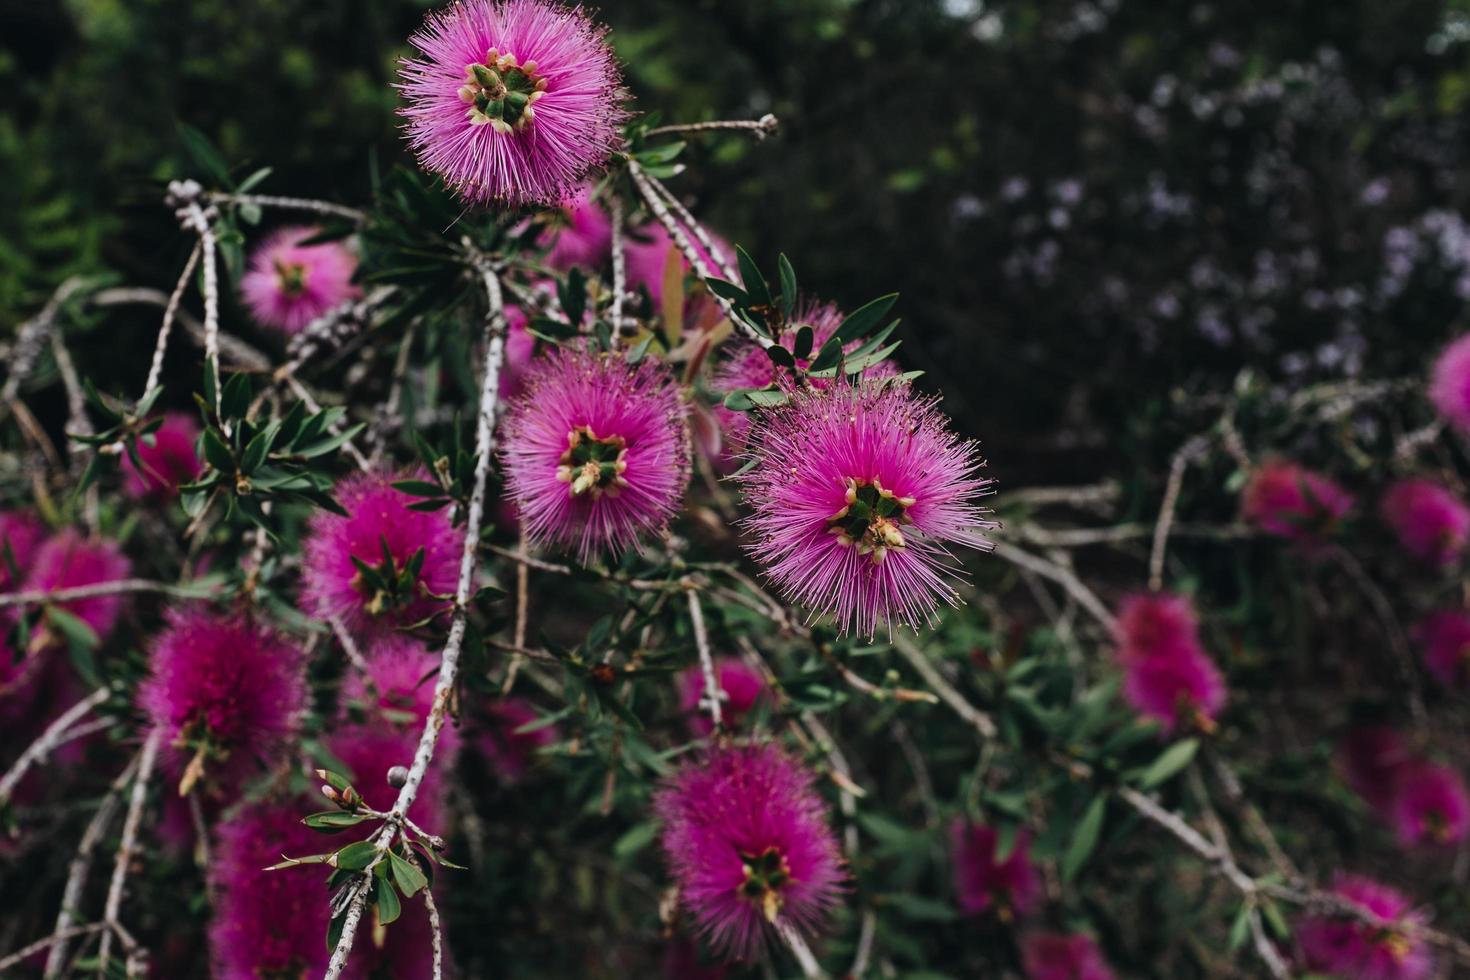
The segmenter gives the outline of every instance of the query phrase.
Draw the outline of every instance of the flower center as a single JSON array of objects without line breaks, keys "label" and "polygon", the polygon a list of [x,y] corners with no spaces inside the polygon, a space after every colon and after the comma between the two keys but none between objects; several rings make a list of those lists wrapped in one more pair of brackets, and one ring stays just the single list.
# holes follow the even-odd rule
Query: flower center
[{"label": "flower center", "polygon": [[489,125],[498,133],[507,134],[525,129],[534,119],[534,104],[546,92],[547,80],[535,73],[536,63],[532,60],[520,65],[513,54],[500,54],[496,48],[490,48],[483,63],[472,63],[465,66],[466,83],[458,89],[459,98],[470,105],[467,115],[473,126]]},{"label": "flower center", "polygon": [[1394,961],[1401,961],[1408,956],[1412,948],[1411,939],[1403,932],[1390,926],[1384,926],[1376,931],[1376,935],[1370,936],[1370,941],[1385,950]]},{"label": "flower center", "polygon": [[740,853],[745,877],[739,888],[739,893],[742,898],[758,905],[767,921],[774,923],[783,903],[780,892],[792,879],[790,867],[779,848],[772,846],[755,855]]},{"label": "flower center", "polygon": [[589,493],[594,501],[604,493],[614,498],[629,484],[622,475],[626,469],[626,440],[618,436],[598,439],[589,426],[578,426],[568,433],[568,449],[560,456],[556,479],[569,485],[569,493],[574,497]]},{"label": "flower center", "polygon": [[425,556],[423,547],[419,549],[400,567],[384,534],[379,536],[382,560],[378,565],[370,565],[355,556],[349,556],[357,571],[350,582],[356,591],[368,599],[363,609],[371,615],[377,616],[388,610],[407,606],[426,592],[418,580]]},{"label": "flower center", "polygon": [[289,298],[295,298],[301,295],[306,288],[307,270],[304,264],[298,263],[286,263],[275,259],[274,264],[279,290]]},{"label": "flower center", "polygon": [[877,478],[870,481],[847,478],[846,505],[827,520],[828,533],[836,536],[843,547],[856,546],[860,555],[868,555],[874,565],[882,564],[890,549],[903,549],[907,545],[899,526],[913,523],[907,512],[916,502],[914,497],[899,497],[882,486]]}]

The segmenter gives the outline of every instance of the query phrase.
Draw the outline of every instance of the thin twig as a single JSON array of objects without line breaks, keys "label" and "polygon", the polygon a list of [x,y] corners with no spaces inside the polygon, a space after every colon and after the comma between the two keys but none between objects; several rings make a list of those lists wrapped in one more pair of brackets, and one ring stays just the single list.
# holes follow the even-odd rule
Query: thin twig
[{"label": "thin twig", "polygon": [[0,608],[13,606],[55,603],[105,596],[134,593],[157,593],[180,599],[209,600],[213,596],[201,592],[196,588],[143,579],[124,579],[81,586],[52,590],[34,590],[0,594]]},{"label": "thin twig", "polygon": [[105,972],[108,966],[113,928],[118,925],[123,889],[135,847],[148,787],[156,762],[163,731],[155,726],[147,736],[141,751],[139,766],[134,782],[106,898],[103,920],[110,928],[102,936],[99,954],[99,972]]},{"label": "thin twig", "polygon": [[196,242],[177,281],[174,289],[167,300],[148,375],[142,395],[145,396],[157,387],[160,379],[172,326],[184,293],[201,256],[202,245]]},{"label": "thin twig", "polygon": [[0,959],[0,971],[16,966],[42,950],[78,937],[95,933],[108,928],[104,923],[91,923],[85,925],[69,927],[65,930],[55,932],[20,949]]},{"label": "thin twig", "polygon": [[992,738],[998,733],[994,722],[988,714],[969,703],[949,682],[924,653],[908,636],[900,634],[894,638],[894,648],[924,680],[939,698],[964,720],[976,728],[983,738]]},{"label": "thin twig", "polygon": [[705,697],[701,705],[707,708],[716,731],[723,728],[721,700],[724,695],[716,675],[700,599],[697,590],[691,587],[686,591],[692,628],[695,636],[705,690]]},{"label": "thin twig", "polygon": [[624,212],[622,200],[615,194],[610,194],[611,249],[612,269],[612,290],[613,294],[610,314],[615,336],[620,332],[623,324],[622,315],[626,290],[626,261],[623,232]]},{"label": "thin twig", "polygon": [[210,202],[235,205],[252,204],[262,207],[309,212],[340,217],[361,224],[366,222],[368,215],[365,211],[325,201],[272,195],[234,194],[223,192],[211,192],[206,196]]},{"label": "thin twig", "polygon": [[996,541],[993,550],[996,556],[1057,582],[1111,634],[1116,628],[1116,620],[1094,593],[1069,570],[1007,543]]},{"label": "thin twig", "polygon": [[0,780],[0,808],[8,801],[16,786],[32,766],[46,758],[60,745],[67,741],[67,735],[72,726],[93,709],[107,700],[111,693],[105,686],[79,701],[56,719],[20,756]]},{"label": "thin twig", "polygon": [[805,977],[809,980],[820,980],[825,974],[816,958],[805,941],[795,929],[786,920],[778,919],[776,926],[776,931],[795,957]]},{"label": "thin twig", "polygon": [[1159,591],[1163,584],[1163,569],[1168,538],[1173,522],[1186,468],[1202,453],[1207,444],[1206,437],[1196,436],[1188,440],[1173,456],[1159,515],[1155,526],[1149,565],[1149,587],[1151,591]]},{"label": "thin twig", "polygon": [[762,140],[776,131],[779,126],[778,118],[773,114],[768,113],[757,120],[719,120],[695,123],[669,125],[650,129],[645,135],[649,137],[664,135],[691,134],[715,131],[747,131],[758,140]]}]

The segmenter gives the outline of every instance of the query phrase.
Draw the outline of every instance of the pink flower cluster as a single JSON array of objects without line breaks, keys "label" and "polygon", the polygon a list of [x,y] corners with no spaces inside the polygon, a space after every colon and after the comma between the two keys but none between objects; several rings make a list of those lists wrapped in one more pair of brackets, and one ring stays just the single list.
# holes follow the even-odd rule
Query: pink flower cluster
[{"label": "pink flower cluster", "polygon": [[1297,923],[1296,932],[1308,969],[1333,976],[1358,980],[1420,980],[1430,975],[1434,967],[1432,955],[1424,939],[1416,931],[1426,923],[1423,914],[1413,908],[1409,899],[1393,888],[1360,876],[1341,876],[1332,887],[1332,893],[1354,906],[1367,916],[1367,921],[1344,914],[1322,914],[1305,917]]},{"label": "pink flower cluster", "polygon": [[248,269],[240,281],[241,294],[252,315],[263,325],[293,335],[302,332],[313,321],[360,293],[352,281],[358,261],[347,246],[339,242],[301,245],[319,233],[320,228],[295,226],[281,229],[266,238],[252,255]]},{"label": "pink flower cluster", "polygon": [[950,833],[953,864],[953,884],[957,901],[964,914],[975,915],[991,912],[1006,922],[1026,917],[1035,909],[1041,898],[1041,879],[1029,855],[1030,833],[1023,829],[1018,831],[1009,853],[1002,857],[1000,853],[1001,837],[994,828],[958,818],[951,824]]},{"label": "pink flower cluster", "polygon": [[769,928],[779,923],[806,933],[820,927],[842,890],[845,874],[837,842],[829,826],[827,807],[814,790],[812,775],[775,745],[766,743],[739,746],[719,745],[681,767],[655,796],[655,809],[662,823],[662,848],[685,905],[704,936],[717,951],[738,958],[750,958],[764,946]]},{"label": "pink flower cluster", "polygon": [[[739,658],[719,658],[715,662],[716,681],[725,699],[721,701],[723,722],[729,728],[737,728],[746,716],[766,694],[766,684],[760,673]],[[696,735],[707,736],[713,731],[713,722],[699,703],[706,697],[706,683],[701,667],[694,666],[685,670],[679,677],[680,710],[687,717],[690,728]]]},{"label": "pink flower cluster", "polygon": [[1332,537],[1341,521],[1354,504],[1354,497],[1335,482],[1294,462],[1280,459],[1267,459],[1251,475],[1242,493],[1242,518],[1264,532],[1309,546],[1319,545]]},{"label": "pink flower cluster", "polygon": [[1442,848],[1459,844],[1470,832],[1470,794],[1459,772],[1416,756],[1393,729],[1379,725],[1356,728],[1344,738],[1338,753],[1339,764],[1347,783],[1393,828],[1402,846]]},{"label": "pink flower cluster", "polygon": [[165,414],[162,425],[150,435],[138,441],[137,454],[142,465],[141,470],[127,453],[123,456],[126,479],[124,490],[135,499],[159,502],[173,499],[177,495],[179,485],[194,481],[204,469],[195,448],[201,431],[193,416],[178,411]]},{"label": "pink flower cluster", "polygon": [[941,603],[956,604],[959,596],[951,583],[961,572],[948,546],[986,547],[981,531],[994,527],[977,501],[991,490],[976,445],[951,434],[933,399],[916,396],[906,385],[868,381],[793,392],[788,403],[763,415],[749,452],[753,467],[736,478],[753,513],[742,522],[751,539],[747,549],[784,596],[821,614],[831,614],[840,632],[874,636],[880,623],[910,625],[934,621]]},{"label": "pink flower cluster", "polygon": [[1222,676],[1199,639],[1197,618],[1188,597],[1164,593],[1135,595],[1124,599],[1119,611],[1116,639],[1117,657],[1124,670],[1124,697],[1142,716],[1158,721],[1168,733],[1191,730],[1212,731],[1218,714],[1226,701],[1226,689]]},{"label": "pink flower cluster", "polygon": [[1405,552],[1418,561],[1441,569],[1448,568],[1458,562],[1470,537],[1470,509],[1458,495],[1443,485],[1427,479],[1409,479],[1394,483],[1385,493],[1380,504],[1380,512],[1384,521],[1394,532]]}]

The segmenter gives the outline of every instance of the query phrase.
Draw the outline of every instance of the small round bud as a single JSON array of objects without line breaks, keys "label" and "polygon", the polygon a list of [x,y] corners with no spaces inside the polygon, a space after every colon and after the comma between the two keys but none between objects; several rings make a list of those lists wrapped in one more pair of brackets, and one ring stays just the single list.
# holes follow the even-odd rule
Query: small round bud
[{"label": "small round bud", "polygon": [[401,788],[406,784],[409,774],[409,770],[403,766],[399,765],[389,768],[386,774],[387,783],[393,788]]}]

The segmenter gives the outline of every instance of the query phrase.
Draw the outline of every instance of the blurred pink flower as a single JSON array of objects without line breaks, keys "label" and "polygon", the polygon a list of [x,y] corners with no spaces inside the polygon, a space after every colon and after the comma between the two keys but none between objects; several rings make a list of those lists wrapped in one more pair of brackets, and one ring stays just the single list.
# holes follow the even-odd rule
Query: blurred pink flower
[{"label": "blurred pink flower", "polygon": [[1338,524],[1354,504],[1353,497],[1336,483],[1293,462],[1279,459],[1267,459],[1252,474],[1242,494],[1242,518],[1267,533],[1307,544],[1316,544],[1332,536]]},{"label": "blurred pink flower", "polygon": [[305,657],[299,648],[283,641],[266,627],[239,616],[223,616],[195,608],[171,612],[166,629],[153,639],[150,657],[150,676],[138,689],[138,704],[164,739],[164,763],[183,778],[179,788],[184,791],[202,777],[212,789],[228,793],[238,789],[248,776],[279,761],[294,737],[306,705]]},{"label": "blurred pink flower", "polygon": [[623,86],[618,66],[603,29],[580,7],[570,8],[548,0],[467,0],[430,13],[419,31],[409,39],[421,57],[401,61],[400,82],[408,140],[421,163],[472,204],[549,205],[565,202],[593,169],[601,167],[621,144]]},{"label": "blurred pink flower", "polygon": [[1405,767],[1397,776],[1389,809],[1389,817],[1401,842],[1406,846],[1449,846],[1459,843],[1470,829],[1470,798],[1460,774],[1444,766],[1420,762]]},{"label": "blurred pink flower", "polygon": [[610,217],[600,204],[591,199],[591,185],[583,185],[570,205],[565,206],[554,224],[543,233],[541,242],[550,247],[545,259],[546,265],[553,269],[567,270],[575,266],[597,270],[609,259],[611,251],[612,227]]},{"label": "blurred pink flower", "polygon": [[1028,934],[1022,941],[1022,959],[1028,980],[1113,980],[1114,976],[1091,937],[1080,933],[1066,934],[1060,933],[1039,932]]},{"label": "blurred pink flower", "polygon": [[[626,256],[628,288],[635,290],[640,286],[646,287],[656,307],[662,302],[665,277],[672,265],[686,276],[692,271],[690,265],[662,224],[651,222],[634,231],[626,240]],[[720,258],[729,264],[735,257],[735,250],[717,236],[711,235],[711,241],[715,248],[714,253],[704,248],[694,235],[686,233],[686,237],[705,267],[694,271],[701,281],[708,275],[725,278],[720,268]]]},{"label": "blurred pink flower", "polygon": [[1030,834],[1025,830],[1020,830],[1009,855],[1003,860],[998,860],[999,835],[993,828],[957,818],[950,827],[955,895],[961,910],[968,915],[979,915],[992,910],[1004,921],[1026,917],[1040,901],[1040,877],[1029,856]]},{"label": "blurred pink flower", "polygon": [[504,310],[507,324],[503,362],[499,379],[499,397],[507,402],[520,396],[524,389],[527,374],[532,364],[536,338],[527,330],[528,316],[519,306],[506,306]]},{"label": "blurred pink flower", "polygon": [[948,546],[988,547],[981,532],[994,527],[977,501],[991,488],[976,444],[952,434],[934,399],[920,396],[905,386],[863,383],[794,392],[786,405],[764,412],[750,444],[753,467],[736,478],[753,513],[741,522],[750,539],[747,549],[785,598],[810,608],[814,615],[831,614],[839,632],[875,635],[879,622],[917,627],[921,621],[933,623],[941,602],[954,604],[959,600],[952,583],[962,572]]},{"label": "blurred pink flower", "polygon": [[1419,561],[1442,568],[1453,565],[1463,554],[1470,531],[1470,509],[1455,493],[1433,481],[1421,479],[1399,480],[1385,492],[1380,505],[1380,512],[1385,523],[1393,530],[1405,551]]},{"label": "blurred pink flower", "polygon": [[[766,684],[760,673],[738,658],[719,658],[715,662],[716,679],[727,699],[721,702],[723,721],[728,728],[738,727],[744,717],[765,694]],[[679,675],[680,707],[694,733],[702,737],[713,732],[713,724],[706,710],[698,706],[705,693],[705,681],[701,667],[695,664]]]},{"label": "blurred pink flower", "polygon": [[241,279],[240,287],[244,302],[258,322],[290,334],[299,333],[320,316],[360,294],[351,281],[358,259],[344,243],[334,242],[303,246],[298,243],[314,237],[321,229],[304,226],[293,226],[280,229],[265,239],[252,255],[248,269]]},{"label": "blurred pink flower", "polygon": [[1186,596],[1165,592],[1133,594],[1122,599],[1118,611],[1116,640],[1119,658],[1125,661],[1155,657],[1175,658],[1203,651],[1198,634],[1198,620],[1191,600]]},{"label": "blurred pink flower", "polygon": [[23,580],[46,534],[45,525],[29,510],[0,511],[0,592],[10,591],[15,582]]},{"label": "blurred pink flower", "polygon": [[667,367],[651,356],[631,366],[621,357],[556,347],[532,367],[525,394],[509,408],[501,454],[506,473],[507,492],[517,507],[525,533],[533,542],[574,549],[583,564],[601,552],[618,552],[636,545],[641,537],[661,531],[681,507],[690,467],[685,408]]},{"label": "blurred pink flower", "polygon": [[[38,549],[29,567],[22,591],[50,592],[96,585],[126,579],[131,571],[131,563],[113,541],[85,539],[77,530],[69,528],[56,533]],[[110,594],[70,600],[56,605],[84,623],[101,639],[105,640],[115,626],[126,598],[123,594]],[[36,648],[54,643],[57,638],[47,626],[34,637]]]},{"label": "blurred pink flower", "polygon": [[1448,687],[1459,689],[1470,687],[1470,613],[1455,608],[1430,613],[1411,630],[1412,637],[1421,648],[1425,666],[1442,683]]},{"label": "blurred pink flower", "polygon": [[[336,495],[347,517],[320,508],[312,517],[303,548],[301,602],[304,611],[324,619],[340,617],[348,627],[360,633],[379,633],[421,620],[445,609],[449,600],[435,597],[452,595],[456,587],[462,543],[445,510],[427,512],[410,509],[416,499],[390,485],[400,479],[428,479],[423,470],[396,474],[380,471],[354,474],[337,484]],[[423,552],[417,575],[410,575],[416,554]],[[366,575],[353,559],[373,570]]]},{"label": "blurred pink flower", "polygon": [[655,796],[655,809],[663,825],[661,846],[684,903],[705,938],[718,954],[747,959],[763,948],[772,925],[779,923],[809,933],[822,925],[842,890],[845,873],[838,844],[829,826],[827,807],[814,789],[812,774],[773,744],[719,745],[680,767]]},{"label": "blurred pink flower", "polygon": [[[191,482],[200,475],[203,467],[194,447],[200,434],[200,426],[193,416],[183,412],[172,412],[165,415],[163,423],[153,434],[137,441],[137,453],[143,465],[141,470],[135,466],[129,454],[123,454],[123,467],[126,477],[124,489],[132,498],[166,501],[177,496],[179,485]],[[153,445],[146,443],[150,437]]]},{"label": "blurred pink flower", "polygon": [[1343,915],[1312,915],[1298,922],[1296,934],[1309,969],[1349,980],[1420,980],[1430,975],[1433,965],[1431,952],[1415,931],[1425,923],[1422,914],[1413,910],[1410,901],[1398,891],[1363,877],[1342,875],[1330,890],[1371,915],[1377,921],[1366,922]]},{"label": "blurred pink flower", "polygon": [[1209,656],[1200,649],[1181,648],[1166,654],[1123,661],[1124,677],[1123,693],[1129,704],[1142,715],[1160,722],[1167,733],[1195,730],[1207,733],[1214,730],[1216,718],[1226,702],[1227,692],[1223,677]]},{"label": "blurred pink flower", "polygon": [[1470,432],[1470,335],[1465,335],[1451,342],[1440,354],[1433,368],[1428,394],[1430,400],[1446,422],[1464,432]]},{"label": "blurred pink flower", "polygon": [[561,735],[557,725],[545,725],[528,732],[521,732],[517,730],[538,720],[540,716],[530,703],[516,697],[505,697],[492,702],[486,707],[486,721],[475,741],[476,746],[487,761],[492,771],[504,784],[511,785],[523,779],[540,749],[560,741]]}]

